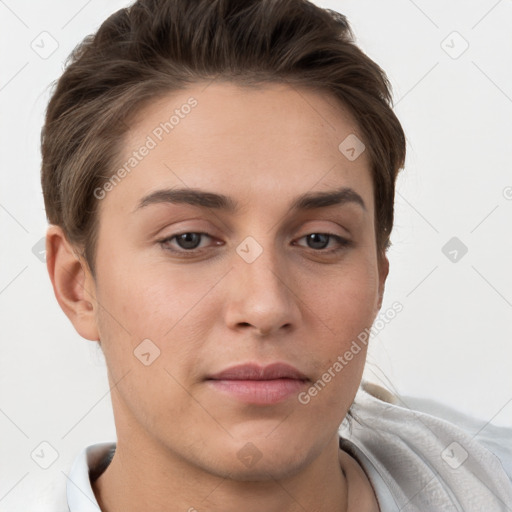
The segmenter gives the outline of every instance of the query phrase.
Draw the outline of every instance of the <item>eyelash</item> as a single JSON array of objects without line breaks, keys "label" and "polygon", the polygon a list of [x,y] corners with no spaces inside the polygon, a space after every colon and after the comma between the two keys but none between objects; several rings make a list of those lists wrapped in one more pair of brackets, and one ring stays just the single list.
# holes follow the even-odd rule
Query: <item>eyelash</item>
[{"label": "eyelash", "polygon": [[[184,234],[193,234],[205,236],[213,239],[214,237],[204,232],[185,231],[180,233],[175,234],[158,241],[164,250],[179,254],[192,256],[202,252],[207,248],[197,249],[184,249],[180,248],[179,250],[169,248],[169,242]],[[312,234],[318,234],[328,236],[330,241],[331,237],[340,245],[336,248],[332,249],[315,249],[308,247],[303,247],[313,252],[327,254],[335,254],[352,246],[353,242],[338,235],[332,233],[320,232],[311,232],[299,238],[298,241]]]}]

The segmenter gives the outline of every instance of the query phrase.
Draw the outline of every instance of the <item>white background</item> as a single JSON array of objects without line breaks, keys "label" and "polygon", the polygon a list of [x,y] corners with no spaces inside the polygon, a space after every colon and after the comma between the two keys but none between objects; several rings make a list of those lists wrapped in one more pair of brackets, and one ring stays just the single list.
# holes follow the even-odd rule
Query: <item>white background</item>
[{"label": "white background", "polygon": [[[408,159],[397,185],[395,226],[389,256],[391,267],[382,312],[399,300],[404,310],[372,339],[366,378],[389,385],[402,394],[431,398],[499,425],[512,425],[512,270],[512,35],[512,0],[461,1],[333,1],[316,3],[346,13],[360,47],[386,71],[393,87],[397,114],[408,138]],[[45,266],[31,251],[45,234],[46,222],[39,179],[39,136],[50,83],[61,75],[66,56],[84,36],[96,30],[107,15],[128,3],[121,1],[49,1],[7,0],[0,2],[0,46],[3,51],[0,71],[1,151],[0,225],[2,234],[0,280],[1,344],[0,377],[0,511],[14,511],[27,490],[60,477],[84,445],[116,439],[104,362],[94,343],[81,339],[56,304]],[[43,440],[51,444],[60,456],[48,470],[41,469],[29,455]],[[32,48],[46,30],[59,45],[55,52],[44,60]],[[468,253],[453,263],[441,250],[455,236],[468,248]],[[46,39],[45,49],[51,48],[51,39]]]}]

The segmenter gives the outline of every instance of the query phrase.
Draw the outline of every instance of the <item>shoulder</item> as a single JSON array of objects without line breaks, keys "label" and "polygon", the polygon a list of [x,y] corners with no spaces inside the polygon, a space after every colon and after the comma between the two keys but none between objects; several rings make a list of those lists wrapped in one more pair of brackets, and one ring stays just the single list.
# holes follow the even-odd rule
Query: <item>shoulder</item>
[{"label": "shoulder", "polygon": [[506,427],[494,425],[491,421],[471,416],[456,409],[452,408],[433,400],[406,396],[402,400],[406,407],[442,419],[459,428],[492,453],[499,459],[508,478],[512,481],[512,426]]},{"label": "shoulder", "polygon": [[351,408],[352,420],[344,423],[340,429],[341,436],[357,446],[371,466],[371,473],[380,475],[402,510],[429,510],[435,510],[436,506],[443,510],[486,511],[504,510],[503,505],[512,503],[512,429],[495,427],[434,402],[407,397],[398,397],[379,387],[363,383]]}]

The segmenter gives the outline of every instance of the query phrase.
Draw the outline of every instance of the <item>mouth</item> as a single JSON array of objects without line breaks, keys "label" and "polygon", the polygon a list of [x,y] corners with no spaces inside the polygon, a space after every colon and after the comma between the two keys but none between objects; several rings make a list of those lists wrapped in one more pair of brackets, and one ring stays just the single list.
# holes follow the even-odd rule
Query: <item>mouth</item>
[{"label": "mouth", "polygon": [[282,402],[299,393],[310,381],[307,376],[291,365],[284,363],[275,363],[265,366],[252,363],[230,367],[205,379],[212,389],[233,399],[246,403],[261,405],[270,405]]}]

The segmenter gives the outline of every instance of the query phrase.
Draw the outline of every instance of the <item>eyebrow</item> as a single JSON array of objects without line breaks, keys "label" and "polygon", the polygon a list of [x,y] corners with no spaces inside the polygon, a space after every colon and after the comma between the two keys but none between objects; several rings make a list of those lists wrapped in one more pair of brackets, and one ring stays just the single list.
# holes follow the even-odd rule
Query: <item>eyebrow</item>
[{"label": "eyebrow", "polygon": [[[155,191],[143,197],[139,203],[135,211],[141,208],[154,204],[168,203],[175,204],[186,204],[206,208],[225,211],[229,213],[237,213],[239,210],[239,205],[235,200],[228,196],[202,190],[195,188],[173,188],[171,189],[163,189]],[[367,210],[364,201],[360,195],[351,188],[347,187],[341,188],[329,191],[311,192],[303,194],[294,199],[289,207],[290,211],[308,210],[352,203],[359,205],[363,210]]]}]

